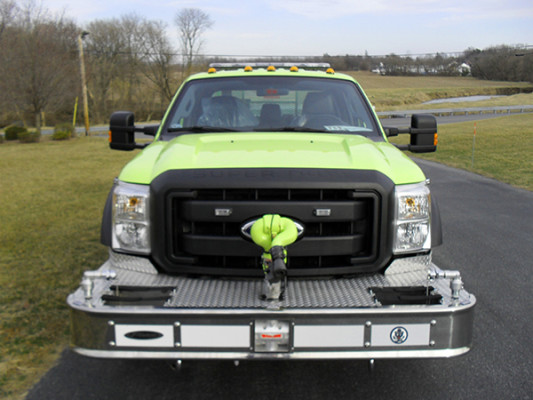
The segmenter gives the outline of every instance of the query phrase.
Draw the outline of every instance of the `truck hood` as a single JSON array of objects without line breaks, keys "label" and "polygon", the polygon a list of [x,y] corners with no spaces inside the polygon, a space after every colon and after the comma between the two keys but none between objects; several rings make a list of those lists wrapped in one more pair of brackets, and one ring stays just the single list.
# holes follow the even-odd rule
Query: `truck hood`
[{"label": "truck hood", "polygon": [[381,172],[397,184],[420,182],[426,178],[417,165],[400,151],[387,142],[374,142],[362,136],[356,135],[347,135],[296,133],[254,133],[243,133],[189,134],[180,136],[170,141],[155,141],[129,163],[122,171],[119,178],[125,182],[148,184],[156,177],[165,171],[179,169],[256,168],[312,168],[373,170]]}]

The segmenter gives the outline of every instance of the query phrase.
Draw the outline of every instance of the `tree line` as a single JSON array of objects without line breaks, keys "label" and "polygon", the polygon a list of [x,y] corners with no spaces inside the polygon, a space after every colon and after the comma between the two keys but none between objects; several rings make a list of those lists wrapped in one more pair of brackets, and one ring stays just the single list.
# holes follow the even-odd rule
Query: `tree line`
[{"label": "tree line", "polygon": [[429,75],[452,76],[472,76],[479,79],[509,81],[517,82],[521,81],[533,82],[533,50],[527,50],[531,46],[518,45],[514,46],[502,45],[487,48],[483,50],[470,48],[462,52],[450,54],[440,53],[417,56],[401,55],[392,54],[383,56],[356,56],[352,55],[338,56],[324,55],[323,59],[327,60],[339,70],[362,70],[371,71],[385,75]]},{"label": "tree line", "polygon": [[[92,123],[106,123],[112,111],[122,109],[135,111],[137,118],[143,120],[160,119],[168,103],[185,77],[196,70],[205,69],[207,61],[233,61],[231,57],[215,58],[201,55],[203,33],[214,25],[210,16],[199,9],[189,8],[177,10],[174,21],[178,32],[174,40],[168,37],[168,26],[162,21],[150,20],[135,14],[126,14],[119,17],[95,20],[83,26],[79,26],[66,16],[53,14],[34,0],[27,0],[21,6],[14,0],[0,0],[0,127],[16,122],[37,127],[71,121],[77,105],[81,101],[80,56],[83,52],[89,112]],[[533,56],[526,51],[524,56],[517,58],[516,53],[524,53],[523,48],[516,46],[499,46],[483,50],[471,49],[455,55],[438,54],[416,57],[391,54],[386,56],[352,55],[338,56],[298,57],[298,61],[330,62],[336,70],[366,70],[389,75],[415,75],[419,74],[464,75],[468,74],[481,79],[519,81],[533,81]],[[295,61],[295,58],[285,58],[271,61]],[[78,107],[79,121],[82,107]]]},{"label": "tree line", "polygon": [[[87,89],[91,123],[105,123],[114,109],[132,109],[140,119],[160,119],[168,103],[184,78],[191,73],[202,45],[202,34],[214,24],[209,15],[200,10],[188,8],[179,10],[174,19],[180,35],[172,42],[167,35],[167,26],[163,21],[150,20],[135,14],[126,14],[116,18],[95,20],[82,27],[77,25],[65,15],[54,15],[34,0],[27,0],[21,7],[13,0],[0,0],[0,122],[0,127],[15,123],[33,126],[39,131],[43,124],[49,125],[72,121],[75,108],[81,116],[81,90],[84,83]],[[80,73],[81,63],[85,66],[87,82],[81,82]],[[177,51],[174,44],[181,41],[181,46]]]}]

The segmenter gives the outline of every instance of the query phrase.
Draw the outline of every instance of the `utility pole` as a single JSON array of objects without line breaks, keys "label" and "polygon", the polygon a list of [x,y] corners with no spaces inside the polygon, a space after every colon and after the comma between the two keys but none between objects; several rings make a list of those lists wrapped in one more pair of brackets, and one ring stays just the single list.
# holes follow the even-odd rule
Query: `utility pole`
[{"label": "utility pole", "polygon": [[80,64],[80,68],[82,88],[83,106],[84,117],[85,131],[85,136],[89,136],[89,118],[88,101],[86,79],[85,68],[83,48],[83,39],[90,33],[86,31],[82,31],[78,36],[78,44]]}]

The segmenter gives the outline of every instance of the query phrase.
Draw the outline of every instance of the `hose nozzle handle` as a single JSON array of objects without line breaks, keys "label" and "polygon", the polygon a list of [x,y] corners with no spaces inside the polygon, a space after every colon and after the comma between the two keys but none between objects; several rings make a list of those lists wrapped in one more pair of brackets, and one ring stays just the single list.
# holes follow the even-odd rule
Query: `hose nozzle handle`
[{"label": "hose nozzle handle", "polygon": [[277,282],[283,280],[287,274],[287,270],[286,265],[284,260],[285,256],[285,252],[282,246],[275,246],[271,248],[270,253],[272,257],[271,278],[272,282]]}]

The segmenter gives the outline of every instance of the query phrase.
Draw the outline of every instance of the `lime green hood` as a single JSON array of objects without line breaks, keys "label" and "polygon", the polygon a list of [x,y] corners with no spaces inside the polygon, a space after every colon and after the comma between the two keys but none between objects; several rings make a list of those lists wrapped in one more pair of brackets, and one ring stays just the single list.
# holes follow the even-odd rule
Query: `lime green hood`
[{"label": "lime green hood", "polygon": [[145,149],[124,168],[119,177],[123,181],[134,183],[148,184],[156,177],[165,171],[177,169],[258,168],[315,168],[338,169],[375,170],[387,176],[396,184],[418,183],[426,178],[417,165],[399,150],[387,142],[374,142],[362,136],[354,135],[313,134],[305,133],[244,133],[188,134],[180,136],[168,142],[156,141]]}]

